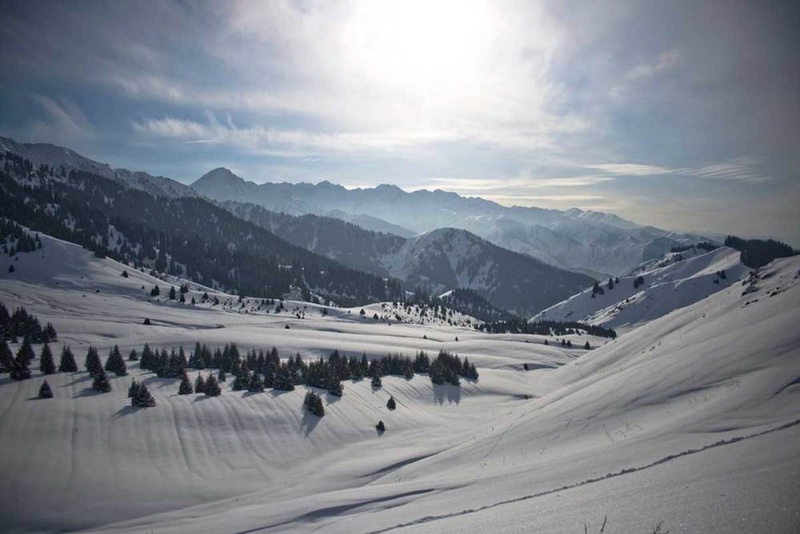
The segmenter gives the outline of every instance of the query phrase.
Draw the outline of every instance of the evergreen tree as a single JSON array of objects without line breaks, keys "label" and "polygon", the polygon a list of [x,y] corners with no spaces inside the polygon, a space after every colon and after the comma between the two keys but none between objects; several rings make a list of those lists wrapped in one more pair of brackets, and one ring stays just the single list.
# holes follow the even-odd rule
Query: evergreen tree
[{"label": "evergreen tree", "polygon": [[217,380],[213,374],[209,374],[205,382],[204,392],[206,396],[219,396],[222,392],[221,388]]},{"label": "evergreen tree", "polygon": [[31,373],[29,366],[30,361],[25,357],[20,357],[20,353],[23,349],[20,349],[16,358],[13,362],[12,368],[10,372],[10,378],[14,380],[25,380],[31,378]]},{"label": "evergreen tree", "polygon": [[247,389],[249,380],[249,376],[247,374],[240,371],[235,377],[232,386],[233,391],[241,391]]},{"label": "evergreen tree", "polygon": [[78,372],[78,367],[73,354],[69,346],[65,345],[62,348],[59,365],[59,372]]},{"label": "evergreen tree", "polygon": [[220,369],[218,373],[218,378],[217,378],[219,382],[225,382],[227,381],[227,377],[224,369]]},{"label": "evergreen tree", "polygon": [[39,390],[39,398],[53,398],[53,394],[50,386],[47,381],[46,379],[42,384]]},{"label": "evergreen tree", "polygon": [[86,369],[92,377],[96,376],[103,368],[102,364],[100,360],[99,354],[96,348],[91,345],[88,350],[85,362],[85,367]]},{"label": "evergreen tree", "polygon": [[107,375],[105,371],[101,366],[94,376],[93,384],[93,388],[97,391],[102,393],[106,393],[111,391],[111,384]]},{"label": "evergreen tree", "polygon": [[24,363],[26,368],[35,358],[35,354],[31,345],[30,339],[26,336],[23,341],[22,345],[19,349],[17,353],[16,358],[19,363]]},{"label": "evergreen tree", "polygon": [[42,373],[47,374],[54,374],[56,371],[56,369],[52,352],[47,343],[45,343],[42,348],[42,351],[40,357],[40,369]]},{"label": "evergreen tree", "polygon": [[152,407],[156,406],[156,402],[146,385],[142,383],[138,388],[136,395],[132,398],[131,405],[141,408]]},{"label": "evergreen tree", "polygon": [[371,387],[377,389],[381,388],[382,386],[382,381],[380,376],[375,374],[372,378],[371,383]]},{"label": "evergreen tree", "polygon": [[171,300],[175,300],[176,298],[176,291],[174,287],[175,286],[171,287],[169,294],[169,299]]},{"label": "evergreen tree", "polygon": [[138,392],[140,385],[141,384],[134,379],[132,381],[128,391],[128,398],[135,398]]},{"label": "evergreen tree", "polygon": [[151,290],[150,295],[152,297],[156,297],[160,295],[160,290],[158,286],[159,285],[155,285],[153,289]]},{"label": "evergreen tree", "polygon": [[382,432],[383,434],[386,430],[385,426],[382,420],[380,420],[376,427],[375,427],[378,432],[382,434]]},{"label": "evergreen tree", "polygon": [[184,370],[181,380],[178,393],[181,395],[186,395],[194,393],[193,387],[186,371]]},{"label": "evergreen tree", "polygon": [[0,373],[12,372],[11,371],[14,365],[13,360],[13,354],[8,346],[7,341],[0,336]]},{"label": "evergreen tree", "polygon": [[205,381],[201,374],[199,372],[196,378],[194,388],[196,393],[205,393]]},{"label": "evergreen tree", "polygon": [[139,356],[136,350],[134,349],[133,348],[129,354],[128,361],[133,361],[131,362],[139,361]]},{"label": "evergreen tree", "polygon": [[328,378],[328,390],[329,394],[339,397],[343,396],[343,385],[339,379],[332,370]]},{"label": "evergreen tree", "polygon": [[584,346],[585,350],[590,350],[591,347],[589,341],[587,340]]},{"label": "evergreen tree", "polygon": [[255,370],[249,378],[248,391],[252,393],[259,393],[264,391],[264,384],[259,373]]},{"label": "evergreen tree", "polygon": [[386,405],[389,410],[395,410],[396,408],[396,402],[393,396],[390,396],[390,397]]},{"label": "evergreen tree", "polygon": [[321,397],[312,391],[310,389],[306,394],[304,401],[304,406],[313,414],[319,417],[324,417],[325,412]]},{"label": "evergreen tree", "polygon": [[109,372],[113,372],[118,376],[127,376],[127,367],[120,350],[118,346],[116,344],[110,351],[104,370]]}]

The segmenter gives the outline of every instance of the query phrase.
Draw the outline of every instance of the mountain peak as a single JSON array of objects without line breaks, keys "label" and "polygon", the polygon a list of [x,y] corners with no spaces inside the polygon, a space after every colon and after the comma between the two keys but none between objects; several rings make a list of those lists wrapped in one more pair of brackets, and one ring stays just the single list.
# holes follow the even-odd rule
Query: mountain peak
[{"label": "mountain peak", "polygon": [[218,167],[206,173],[192,184],[190,185],[194,186],[198,184],[203,184],[211,182],[216,184],[227,182],[236,183],[245,182],[242,178],[238,176],[229,169],[225,167]]}]

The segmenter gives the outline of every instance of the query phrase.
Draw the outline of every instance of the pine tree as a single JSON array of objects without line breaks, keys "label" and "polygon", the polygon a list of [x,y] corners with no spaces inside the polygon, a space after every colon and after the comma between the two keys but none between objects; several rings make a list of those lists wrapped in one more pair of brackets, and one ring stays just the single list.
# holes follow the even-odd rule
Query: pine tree
[{"label": "pine tree", "polygon": [[0,338],[0,373],[11,372],[14,366],[13,355],[5,339]]},{"label": "pine tree", "polygon": [[160,290],[157,284],[151,291],[150,294],[151,297],[156,297],[160,295]]},{"label": "pine tree", "polygon": [[338,397],[342,397],[343,393],[343,385],[337,376],[336,376],[332,370],[328,378],[328,393]]},{"label": "pine tree", "polygon": [[385,426],[382,420],[380,420],[376,427],[375,427],[378,432],[382,434],[382,432],[383,434],[386,430]]},{"label": "pine tree", "polygon": [[93,388],[97,391],[102,393],[106,393],[111,391],[111,384],[107,375],[105,371],[102,367],[98,367],[100,368],[94,376],[93,384]]},{"label": "pine tree", "polygon": [[171,300],[175,300],[176,298],[176,291],[174,287],[175,286],[171,287],[169,294],[169,299]]},{"label": "pine tree", "polygon": [[42,373],[47,374],[54,374],[56,371],[56,369],[52,352],[47,343],[45,343],[42,348],[42,351],[40,357],[40,369]]},{"label": "pine tree", "polygon": [[50,386],[46,380],[42,383],[42,384],[39,390],[39,398],[53,398],[53,394]]},{"label": "pine tree", "polygon": [[252,393],[259,393],[264,391],[264,384],[259,373],[255,370],[250,377],[248,387],[248,391]]},{"label": "pine tree", "polygon": [[390,396],[390,397],[386,405],[389,410],[395,410],[396,408],[396,402],[393,396]]},{"label": "pine tree", "polygon": [[240,371],[235,377],[232,387],[233,391],[241,391],[247,389],[249,380],[249,376],[244,372]]},{"label": "pine tree", "polygon": [[205,383],[204,392],[206,396],[219,396],[222,392],[221,388],[217,380],[213,374],[209,374],[208,378],[207,378]]},{"label": "pine tree", "polygon": [[28,361],[23,358],[22,359],[18,357],[13,361],[13,366],[10,373],[10,378],[14,380],[25,380],[31,378],[31,372],[28,366],[29,365]]},{"label": "pine tree", "polygon": [[139,387],[136,393],[136,396],[132,398],[132,405],[141,408],[152,407],[156,406],[156,402],[146,385],[142,383]]},{"label": "pine tree", "polygon": [[382,387],[382,381],[380,376],[376,374],[372,377],[371,386],[371,387],[377,389]]},{"label": "pine tree", "polygon": [[590,350],[591,348],[589,341],[587,340],[584,346],[585,350]]},{"label": "pine tree", "polygon": [[59,372],[77,372],[78,368],[73,354],[69,346],[65,345],[62,348],[59,365]]},{"label": "pine tree", "polygon": [[120,350],[118,346],[114,345],[110,352],[104,369],[109,372],[113,372],[118,376],[127,376],[127,367]]},{"label": "pine tree", "polygon": [[35,358],[35,354],[31,345],[29,338],[26,336],[23,341],[22,345],[18,351],[16,357],[17,361],[24,364],[26,368]]},{"label": "pine tree", "polygon": [[139,356],[136,350],[134,349],[133,348],[129,354],[128,361],[133,361],[131,362],[139,361]]},{"label": "pine tree", "polygon": [[138,392],[140,385],[141,384],[134,379],[131,384],[128,391],[128,398],[135,398]]},{"label": "pine tree", "polygon": [[196,393],[205,393],[205,381],[201,374],[199,372],[196,378],[194,388]]},{"label": "pine tree", "polygon": [[100,360],[99,354],[96,348],[91,345],[88,350],[85,362],[85,367],[86,369],[92,377],[96,376],[103,368],[102,364]]},{"label": "pine tree", "polygon": [[184,369],[179,387],[178,395],[186,395],[194,393],[193,387],[186,371]]},{"label": "pine tree", "polygon": [[304,406],[313,414],[319,417],[323,417],[325,414],[325,412],[321,397],[312,391],[309,390],[306,394],[304,401]]}]

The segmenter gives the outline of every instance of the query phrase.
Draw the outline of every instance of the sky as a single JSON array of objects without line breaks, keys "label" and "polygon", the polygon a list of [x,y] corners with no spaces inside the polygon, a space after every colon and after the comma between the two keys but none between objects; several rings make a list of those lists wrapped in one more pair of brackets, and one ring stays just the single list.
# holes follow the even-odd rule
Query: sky
[{"label": "sky", "polygon": [[112,165],[169,177],[188,184],[220,165],[253,182],[335,182],[351,188],[393,183],[406,190],[442,189],[512,205],[599,210],[661,228],[775,237],[800,246],[800,5],[794,2],[724,0],[652,2],[605,1],[473,1],[469,0],[204,2],[130,1],[48,2],[4,1],[0,21],[0,134],[22,142],[51,142]]}]

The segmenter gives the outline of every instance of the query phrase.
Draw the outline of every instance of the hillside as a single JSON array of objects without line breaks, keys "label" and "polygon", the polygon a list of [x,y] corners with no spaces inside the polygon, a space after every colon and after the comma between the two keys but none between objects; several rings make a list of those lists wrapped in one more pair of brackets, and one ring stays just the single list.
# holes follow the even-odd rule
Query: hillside
[{"label": "hillside", "polygon": [[591,287],[535,315],[531,320],[578,321],[614,328],[630,329],[706,298],[710,295],[737,283],[750,270],[740,262],[740,252],[727,247],[721,247],[709,252],[698,249],[691,249],[678,253],[672,253],[645,263],[629,275],[617,278],[610,289],[607,280],[600,285],[602,292],[596,294]]},{"label": "hillside", "polygon": [[471,289],[495,307],[526,317],[572,294],[584,285],[592,283],[589,277],[555,268],[528,256],[505,250],[467,231],[450,228],[444,228],[406,239],[396,235],[372,232],[339,220],[315,215],[295,216],[272,212],[255,205],[227,201],[222,205],[238,217],[250,221],[295,245],[340,262],[352,268],[404,281],[405,288],[415,291],[419,288],[432,295],[457,289]]},{"label": "hillside", "polygon": [[[81,367],[88,343],[98,347],[103,358],[114,343],[126,351],[143,346],[192,348],[196,340],[218,346],[235,339],[242,349],[278,347],[281,356],[318,357],[336,348],[350,354],[452,350],[476,363],[481,379],[460,386],[433,386],[427,376],[385,377],[383,389],[373,390],[367,381],[346,383],[342,399],[323,395],[327,415],[320,420],[301,409],[305,387],[284,394],[273,390],[258,394],[231,391],[228,381],[221,397],[178,396],[176,379],[159,379],[129,362],[130,376],[112,378],[112,393],[93,394],[85,372],[50,375],[56,399],[33,400],[42,378],[35,360],[33,378],[19,383],[0,377],[0,447],[16,453],[0,457],[2,503],[0,511],[8,528],[21,531],[66,530],[191,532],[373,532],[405,526],[410,531],[496,528],[500,525],[539,531],[579,531],[582,523],[599,524],[605,513],[616,531],[648,531],[660,520],[666,528],[720,533],[733,530],[743,509],[753,531],[791,531],[798,523],[792,507],[799,456],[788,444],[797,439],[799,340],[794,325],[800,289],[800,263],[796,257],[776,261],[751,278],[629,332],[612,342],[591,337],[595,351],[569,350],[543,345],[541,336],[490,335],[444,324],[388,324],[361,318],[357,309],[331,309],[326,316],[317,304],[284,302],[289,309],[304,310],[305,319],[289,313],[191,305],[149,298],[144,290],[164,282],[137,271],[121,276],[126,266],[43,235],[43,249],[15,256],[15,273],[0,269],[0,299],[9,307],[21,305],[58,329],[59,342],[71,345]],[[158,402],[155,408],[131,409],[125,393],[132,378],[146,381]],[[730,497],[675,501],[676,493],[714,490],[718,480]],[[746,490],[769,496],[774,508],[743,497]],[[708,476],[695,487],[693,471],[702,467]],[[397,411],[385,410],[389,394],[397,398]],[[373,428],[379,418],[388,430],[381,436]],[[536,371],[524,372],[521,364],[533,364]],[[125,499],[123,495],[145,495],[149,498]],[[647,506],[636,505],[646,495]]]}]

